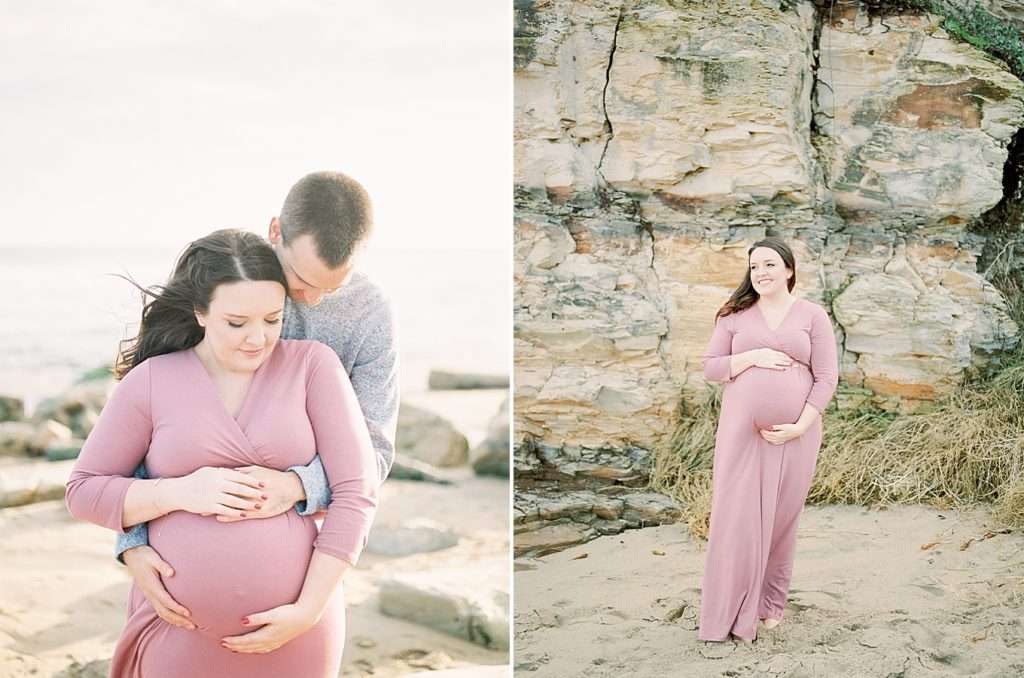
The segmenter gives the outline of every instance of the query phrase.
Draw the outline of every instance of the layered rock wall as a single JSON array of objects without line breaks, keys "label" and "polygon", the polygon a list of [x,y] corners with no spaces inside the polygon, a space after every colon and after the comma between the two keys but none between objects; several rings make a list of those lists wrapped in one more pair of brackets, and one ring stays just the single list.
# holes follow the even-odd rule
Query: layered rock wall
[{"label": "layered rock wall", "polygon": [[868,405],[896,410],[913,410],[949,392],[972,370],[990,363],[1018,342],[1019,329],[1008,316],[1006,302],[978,267],[985,238],[971,230],[971,222],[1001,201],[1008,145],[1024,119],[1024,87],[1003,64],[947,35],[938,16],[910,12],[888,16],[847,4],[825,15],[808,2],[722,0],[718,2],[555,0],[516,3],[515,96],[515,433],[517,486],[571,489],[643,484],[650,467],[650,454],[671,430],[679,399],[704,391],[701,362],[716,310],[743,277],[748,244],[769,233],[792,243],[798,259],[798,294],[826,306],[834,318],[842,365],[840,406]]}]

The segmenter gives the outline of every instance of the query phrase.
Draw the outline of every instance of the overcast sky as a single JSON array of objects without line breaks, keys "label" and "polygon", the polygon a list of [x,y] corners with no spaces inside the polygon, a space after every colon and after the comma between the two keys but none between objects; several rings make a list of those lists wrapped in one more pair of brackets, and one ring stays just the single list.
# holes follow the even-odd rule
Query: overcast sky
[{"label": "overcast sky", "polygon": [[348,173],[364,184],[373,198],[377,225],[375,247],[508,248],[511,238],[511,4],[500,0],[368,3],[266,0],[181,2],[111,0],[19,2],[0,0],[0,86],[4,95],[0,113],[0,204],[3,210],[3,245],[177,245],[227,225],[264,232],[292,183],[308,171],[331,168]]}]

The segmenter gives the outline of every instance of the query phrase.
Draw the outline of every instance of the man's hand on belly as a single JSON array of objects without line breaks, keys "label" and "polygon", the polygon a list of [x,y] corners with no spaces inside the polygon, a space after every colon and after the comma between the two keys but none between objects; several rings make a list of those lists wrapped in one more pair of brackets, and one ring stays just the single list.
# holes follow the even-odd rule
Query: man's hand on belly
[{"label": "man's hand on belly", "polygon": [[161,619],[172,625],[189,630],[195,630],[195,626],[189,618],[191,613],[171,597],[163,584],[161,577],[172,577],[175,571],[159,555],[153,548],[147,545],[143,545],[126,550],[122,555],[126,566],[140,590]]},{"label": "man's hand on belly", "polygon": [[236,517],[219,515],[216,519],[221,522],[235,522],[243,520],[269,518],[286,512],[292,509],[296,502],[306,499],[305,492],[298,475],[290,471],[283,471],[257,466],[248,466],[234,469],[252,477],[262,483],[262,497],[258,509],[245,511],[245,517]]}]

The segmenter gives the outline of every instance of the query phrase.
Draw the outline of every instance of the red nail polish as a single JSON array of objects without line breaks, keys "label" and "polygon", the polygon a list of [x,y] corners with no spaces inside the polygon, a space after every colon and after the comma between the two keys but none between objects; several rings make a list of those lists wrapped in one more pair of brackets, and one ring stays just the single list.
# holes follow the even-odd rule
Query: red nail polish
[{"label": "red nail polish", "polygon": [[261,506],[260,504],[256,504],[255,506],[255,510],[256,508],[257,510],[261,508]]},{"label": "red nail polish", "polygon": [[242,623],[244,625],[249,625],[250,623],[249,619],[246,617],[247,618],[243,618]]},{"label": "red nail polish", "polygon": [[259,482],[259,486],[260,488],[264,488],[265,487],[265,483],[263,482]]},{"label": "red nail polish", "polygon": [[243,511],[240,515],[242,517],[246,517],[246,515]]},{"label": "red nail polish", "polygon": [[261,495],[261,499],[263,500],[267,500],[268,498],[268,496],[266,495]]}]

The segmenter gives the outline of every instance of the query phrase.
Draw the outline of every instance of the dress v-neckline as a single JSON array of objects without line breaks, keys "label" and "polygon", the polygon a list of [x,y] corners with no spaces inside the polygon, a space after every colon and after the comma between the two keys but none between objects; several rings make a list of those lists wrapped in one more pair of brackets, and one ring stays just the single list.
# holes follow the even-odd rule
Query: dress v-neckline
[{"label": "dress v-neckline", "polygon": [[778,332],[787,321],[795,305],[799,302],[799,298],[794,298],[787,309],[782,319],[776,327],[772,328],[767,319],[763,311],[758,304],[754,304],[763,323],[768,330],[773,333]]},{"label": "dress v-neckline", "polygon": [[194,347],[189,350],[205,382],[212,397],[220,407],[221,412],[230,420],[244,433],[243,428],[244,417],[249,408],[253,393],[256,389],[261,372],[270,360],[273,353],[255,370],[237,413],[232,415],[227,406],[221,398],[212,376],[206,368]]}]

